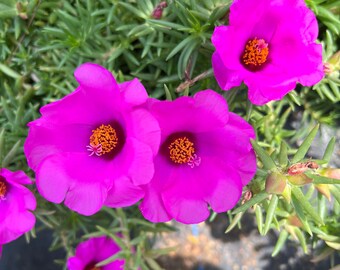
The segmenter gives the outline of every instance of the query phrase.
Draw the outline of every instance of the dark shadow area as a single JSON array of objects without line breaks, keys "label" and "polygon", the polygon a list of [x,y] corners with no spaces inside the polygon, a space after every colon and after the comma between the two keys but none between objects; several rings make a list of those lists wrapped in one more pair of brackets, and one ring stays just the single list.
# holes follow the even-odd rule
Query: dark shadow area
[{"label": "dark shadow area", "polygon": [[65,259],[65,253],[63,250],[51,251],[49,249],[51,244],[53,240],[51,231],[45,230],[38,233],[35,239],[32,238],[29,244],[26,243],[25,237],[21,237],[18,239],[10,243],[3,246],[3,252],[2,257],[0,261],[0,270],[61,270],[62,266],[56,264],[53,260],[60,259]]},{"label": "dark shadow area", "polygon": [[[272,257],[271,253],[275,245],[277,240],[277,236],[271,231],[266,237],[269,239],[268,244],[264,244],[256,245],[255,243],[254,249],[259,252],[260,256],[260,260],[267,262],[266,265],[261,269],[266,270],[270,270],[274,269],[283,270],[326,270],[331,268],[330,260],[331,259],[327,258],[317,263],[313,263],[312,260],[313,256],[304,254],[299,246],[299,244],[292,241],[288,240],[281,251],[276,257]],[[340,263],[340,257],[338,253],[334,259],[335,265]],[[266,251],[268,252],[261,252],[261,250]]]},{"label": "dark shadow area", "polygon": [[246,213],[243,216],[241,220],[241,230],[236,226],[234,229],[226,234],[225,231],[230,224],[229,220],[226,214],[218,214],[215,219],[211,222],[207,221],[206,224],[210,228],[210,232],[212,237],[221,241],[224,243],[231,242],[239,241],[241,236],[248,236],[253,230],[257,230],[254,220],[254,216]]},{"label": "dark shadow area", "polygon": [[223,270],[223,269],[217,266],[207,263],[196,263],[192,266],[188,265],[188,258],[186,258],[178,256],[170,256],[164,255],[157,259],[158,263],[166,270]]}]

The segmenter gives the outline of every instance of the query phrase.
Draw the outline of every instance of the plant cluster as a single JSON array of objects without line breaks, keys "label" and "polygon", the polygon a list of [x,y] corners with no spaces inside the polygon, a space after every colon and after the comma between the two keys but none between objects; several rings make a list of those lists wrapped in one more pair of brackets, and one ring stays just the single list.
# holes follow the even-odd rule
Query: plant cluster
[{"label": "plant cluster", "polygon": [[[310,157],[308,151],[317,133],[326,125],[336,126],[339,122],[340,81],[339,77],[340,61],[339,43],[340,27],[338,0],[300,0],[295,8],[284,3],[280,8],[260,4],[272,1],[248,1],[206,0],[176,0],[168,1],[148,0],[108,1],[80,0],[76,1],[46,0],[19,1],[15,0],[0,0],[0,167],[16,171],[22,170],[33,179],[37,178],[36,186],[30,189],[36,197],[37,205],[34,215],[38,221],[34,229],[29,216],[36,206],[32,199],[23,200],[13,213],[25,215],[27,227],[12,229],[17,232],[8,238],[0,224],[0,246],[25,233],[27,240],[47,228],[52,229],[54,237],[52,249],[64,248],[75,269],[99,269],[103,266],[124,263],[126,269],[161,269],[155,258],[170,251],[151,248],[158,234],[175,230],[168,223],[156,223],[174,219],[186,223],[195,223],[206,219],[213,220],[218,212],[227,212],[231,222],[225,233],[237,226],[242,226],[242,217],[247,211],[254,214],[260,235],[265,235],[271,230],[278,232],[278,240],[272,255],[277,255],[288,240],[296,241],[307,255],[313,249],[317,250],[316,261],[334,256],[340,249],[340,169],[330,167],[332,155],[337,142],[335,137],[331,139],[320,157]],[[91,208],[65,194],[74,187],[74,183],[66,188],[63,195],[54,194],[48,178],[58,177],[41,160],[52,153],[67,152],[78,143],[67,144],[67,138],[73,131],[58,128],[61,121],[73,123],[83,117],[89,119],[96,100],[95,94],[91,104],[93,85],[105,85],[107,79],[122,96],[115,104],[121,114],[122,127],[132,126],[131,136],[148,145],[149,156],[143,154],[140,164],[153,164],[164,172],[169,168],[157,159],[158,148],[166,141],[168,149],[177,151],[176,145],[203,141],[217,148],[228,144],[237,146],[229,152],[226,146],[213,154],[222,160],[211,159],[212,174],[202,170],[200,176],[183,178],[181,173],[173,173],[173,179],[179,179],[173,188],[162,186],[159,175],[152,178],[152,169],[138,171],[138,165],[120,167],[123,176],[129,175],[138,188],[134,199],[111,193],[111,198]],[[110,108],[104,103],[117,96],[113,91],[101,100],[98,117],[105,125],[93,127],[88,136],[85,150],[93,159],[110,152],[117,142],[111,128],[118,130],[117,126],[104,123]],[[211,193],[209,198],[202,196],[210,205],[191,205],[185,200],[188,193],[192,196],[202,191],[195,187],[195,180],[206,177],[218,178],[225,173],[238,185],[222,186]],[[2,168],[0,176],[0,205],[11,190],[29,191],[21,184],[29,184],[29,180]],[[170,155],[171,162],[195,168],[203,167],[204,152],[195,152],[188,146],[188,156]],[[88,249],[101,247],[110,255],[88,261],[85,266],[79,262]],[[148,123],[143,135],[136,132],[139,123],[133,119],[143,105],[143,120]],[[94,62],[106,68],[101,77],[95,68],[84,71],[84,62]],[[258,157],[257,164],[249,157],[227,154],[237,150],[241,152],[254,151]],[[159,124],[151,143],[145,138],[154,122]],[[213,125],[224,128],[225,140],[213,134]],[[195,137],[180,133],[179,124],[190,127]],[[190,185],[179,200],[171,201],[186,188],[182,180],[188,180]],[[82,178],[87,178],[86,170],[93,173],[97,167],[83,166]],[[110,135],[108,149],[100,137],[103,132]],[[235,198],[222,201],[230,187]],[[212,141],[204,141],[197,134],[204,131]],[[291,124],[296,119],[303,124],[295,130]],[[190,216],[190,210],[195,208],[204,214]],[[130,206],[144,198],[144,194],[149,194],[139,207]],[[5,220],[7,211],[0,212],[0,220]],[[98,186],[94,185],[86,191],[89,195]],[[88,96],[76,99],[85,89]],[[139,89],[137,95],[129,94],[132,89]],[[65,267],[68,263],[64,260],[57,262]],[[51,166],[61,161],[50,159]],[[95,81],[85,79],[92,73]],[[248,143],[243,144],[243,136],[247,136]],[[120,195],[131,194],[122,189]],[[276,29],[271,29],[271,25],[281,25]],[[234,164],[227,163],[237,156]],[[7,220],[6,234],[11,223]],[[227,135],[231,129],[235,137]],[[286,43],[288,32],[291,43]],[[220,174],[216,168],[224,168]],[[222,183],[216,180],[215,187]],[[203,123],[199,130],[199,119]],[[58,142],[65,139],[65,145]],[[210,188],[202,185],[204,191]],[[65,205],[60,204],[66,197]],[[232,210],[242,194],[242,198]]]}]

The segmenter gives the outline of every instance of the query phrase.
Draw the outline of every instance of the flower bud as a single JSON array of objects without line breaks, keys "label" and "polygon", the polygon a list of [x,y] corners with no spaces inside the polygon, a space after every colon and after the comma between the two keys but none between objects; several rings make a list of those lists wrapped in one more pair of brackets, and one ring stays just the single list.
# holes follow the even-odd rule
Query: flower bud
[{"label": "flower bud", "polygon": [[288,203],[290,204],[291,202],[291,187],[290,185],[286,185],[286,186],[283,192],[282,191],[282,195],[287,202]]},{"label": "flower bud", "polygon": [[332,56],[330,58],[327,62],[324,63],[324,72],[328,75],[332,75],[336,72],[340,70],[340,51],[338,51]]},{"label": "flower bud", "polygon": [[153,11],[151,16],[155,19],[161,19],[161,18],[163,14],[163,9],[167,7],[167,2],[165,1],[161,1],[163,2],[159,3]]},{"label": "flower bud", "polygon": [[302,227],[303,225],[299,218],[295,215],[290,215],[292,216],[289,216],[287,220],[288,224],[294,226],[298,227]]},{"label": "flower bud", "polygon": [[287,178],[288,180],[291,184],[299,186],[311,183],[312,181],[312,179],[307,176],[306,175],[302,173],[303,174],[292,175],[288,175]]},{"label": "flower bud", "polygon": [[329,178],[340,179],[340,169],[336,168],[327,168],[320,170],[319,174],[321,175]]},{"label": "flower bud", "polygon": [[287,178],[286,176],[278,172],[273,172],[267,177],[265,187],[266,192],[276,194],[282,194],[284,191],[286,186]]},{"label": "flower bud", "polygon": [[330,201],[331,201],[331,196],[329,188],[329,185],[327,184],[316,184],[314,185],[318,191],[319,192],[323,195]]}]

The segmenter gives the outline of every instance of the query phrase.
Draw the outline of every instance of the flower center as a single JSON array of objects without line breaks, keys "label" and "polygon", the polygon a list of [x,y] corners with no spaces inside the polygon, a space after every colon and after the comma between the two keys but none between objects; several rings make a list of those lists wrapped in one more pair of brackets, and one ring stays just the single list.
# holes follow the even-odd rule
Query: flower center
[{"label": "flower center", "polygon": [[90,155],[91,157],[94,153],[98,156],[109,153],[118,145],[118,138],[116,130],[110,125],[105,125],[103,124],[94,130],[92,130],[92,134],[90,138],[90,143],[87,147],[87,150],[91,152]]},{"label": "flower center", "polygon": [[97,263],[91,263],[87,265],[84,270],[101,270],[101,267],[96,267],[95,264]]},{"label": "flower center", "polygon": [[262,66],[267,60],[269,52],[268,45],[264,39],[258,39],[256,36],[255,38],[248,41],[245,47],[244,53],[243,53],[242,57],[242,61],[244,65],[251,69],[256,69]]},{"label": "flower center", "polygon": [[176,139],[172,141],[168,148],[169,148],[169,152],[170,158],[174,163],[180,163],[178,164],[188,163],[190,159],[193,155],[195,152],[194,143],[190,141],[187,137],[184,136]]},{"label": "flower center", "polygon": [[168,147],[169,151],[169,156],[171,160],[175,163],[182,164],[186,163],[187,164],[192,168],[196,167],[194,166],[199,166],[201,161],[201,158],[195,154],[195,150],[194,143],[191,141],[185,136],[176,139],[172,141]]},{"label": "flower center", "polygon": [[0,177],[0,200],[6,199],[5,198],[7,191],[7,183],[6,185],[5,178],[1,176]]}]

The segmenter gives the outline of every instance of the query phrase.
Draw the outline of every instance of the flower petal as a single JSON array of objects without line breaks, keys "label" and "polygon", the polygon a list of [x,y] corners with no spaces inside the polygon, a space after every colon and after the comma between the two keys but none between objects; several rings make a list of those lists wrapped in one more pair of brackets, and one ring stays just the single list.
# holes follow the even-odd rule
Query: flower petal
[{"label": "flower petal", "polygon": [[211,118],[214,118],[222,123],[227,123],[229,116],[228,104],[227,103],[225,99],[220,95],[212,90],[207,90],[198,92],[193,97],[196,103],[196,107],[201,110],[209,112],[210,115],[211,113]]},{"label": "flower petal", "polygon": [[106,92],[118,91],[119,87],[111,73],[106,69],[98,64],[92,63],[84,63],[75,70],[74,75],[79,84],[86,90],[93,89],[97,91],[100,90],[101,93],[105,91]]},{"label": "flower petal", "polygon": [[147,110],[143,109],[134,109],[129,115],[129,119],[126,120],[126,129],[128,134],[133,137],[139,141],[148,145],[152,149],[153,155],[156,155],[158,151],[160,142],[161,133],[159,125],[157,121]]},{"label": "flower petal", "polygon": [[247,28],[238,29],[234,27],[230,26],[219,26],[215,28],[211,40],[216,49],[216,51],[220,57],[221,60],[226,68],[233,70],[240,70],[244,69],[240,61],[240,58],[245,48],[245,46],[249,38],[251,29]]},{"label": "flower petal", "polygon": [[89,145],[89,139],[92,134],[93,126],[82,124],[78,124],[62,125],[57,127],[46,124],[42,124],[41,118],[29,124],[30,127],[28,135],[24,145],[24,151],[27,158],[29,166],[34,170],[36,170],[41,161],[48,156],[63,152],[73,152],[88,153],[85,146]]},{"label": "flower petal", "polygon": [[242,186],[241,179],[235,169],[229,166],[230,167],[225,167],[225,174],[220,176],[217,180],[216,178],[217,184],[212,194],[207,198],[206,198],[210,205],[213,210],[218,213],[225,212],[231,209],[236,205],[239,200],[241,196],[242,190]]},{"label": "flower petal", "polygon": [[243,79],[241,75],[242,73],[238,71],[234,71],[227,68],[225,66],[217,52],[215,52],[212,57],[212,64],[214,72],[215,77],[221,89],[226,90],[228,90],[234,87],[241,85]]},{"label": "flower petal", "polygon": [[133,105],[140,105],[146,102],[148,98],[148,95],[144,87],[136,77],[135,79],[119,84],[120,91],[121,91],[126,102],[127,102]]},{"label": "flower petal", "polygon": [[71,209],[85,215],[91,215],[100,210],[106,198],[108,189],[111,189],[114,174],[113,167],[111,163],[94,156],[90,157],[86,154],[72,153],[63,153],[47,157],[40,165],[36,174],[38,190],[43,197],[48,200],[55,203],[60,203],[65,199],[65,204]]},{"label": "flower petal", "polygon": [[113,186],[109,191],[107,195],[107,197],[104,203],[105,206],[117,208],[120,207],[125,207],[130,206],[136,203],[141,199],[143,198],[144,194],[144,192],[142,188],[136,186],[132,183],[131,179],[125,176],[123,176],[114,180]]},{"label": "flower petal", "polygon": [[9,183],[13,183],[14,182],[18,184],[24,185],[28,184],[32,184],[32,180],[22,171],[17,171],[13,172],[4,168],[1,168],[0,171],[1,175],[3,175]]},{"label": "flower petal", "polygon": [[170,215],[177,221],[181,222],[185,224],[194,224],[202,222],[208,218],[210,214],[207,203],[202,200],[197,200],[180,197],[168,190],[164,192],[166,199],[162,199],[165,201],[165,206]]},{"label": "flower petal", "polygon": [[154,173],[153,156],[152,150],[148,145],[141,142],[137,140],[132,137],[127,137],[124,147],[120,155],[115,158],[115,164],[119,164],[120,170],[128,175],[131,179],[133,184],[137,185],[141,185],[146,184],[151,181],[152,177]]}]

